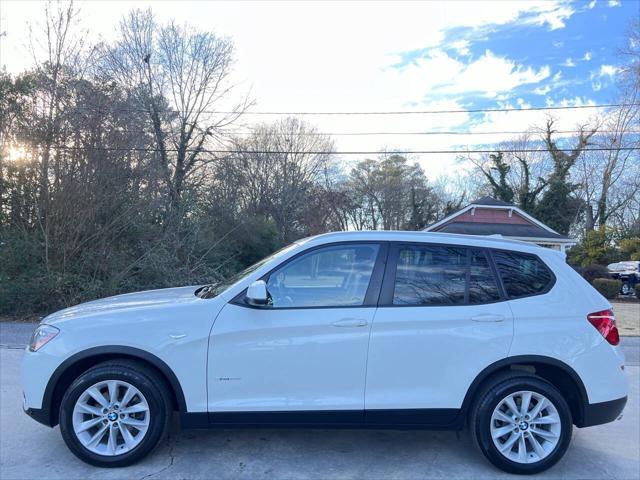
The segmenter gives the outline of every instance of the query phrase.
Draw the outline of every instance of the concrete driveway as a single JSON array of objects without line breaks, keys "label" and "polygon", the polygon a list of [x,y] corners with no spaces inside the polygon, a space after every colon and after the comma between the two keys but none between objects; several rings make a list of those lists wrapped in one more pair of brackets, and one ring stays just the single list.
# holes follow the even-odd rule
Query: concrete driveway
[{"label": "concrete driveway", "polygon": [[[513,477],[495,469],[473,448],[468,432],[345,430],[259,430],[255,429],[186,431],[176,432],[150,456],[138,464],[124,469],[99,469],[82,463],[67,450],[57,428],[49,429],[30,419],[21,411],[21,390],[19,384],[19,363],[23,353],[18,344],[23,338],[25,327],[9,327],[0,325],[2,335],[0,353],[0,480],[33,478],[62,479],[175,479],[190,478],[242,479],[273,478],[309,479],[349,478],[385,479],[434,478],[509,478]],[[638,364],[639,338],[624,338],[623,342],[627,358],[627,373],[630,384],[630,395],[623,419],[608,425],[574,430],[573,441],[565,457],[553,468],[538,477],[579,479],[590,478],[640,479],[640,368]]]}]

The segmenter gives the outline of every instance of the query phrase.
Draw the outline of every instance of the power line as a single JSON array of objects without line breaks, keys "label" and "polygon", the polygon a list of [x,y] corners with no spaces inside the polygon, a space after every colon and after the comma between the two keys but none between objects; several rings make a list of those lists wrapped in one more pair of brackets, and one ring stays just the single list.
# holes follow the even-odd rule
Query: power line
[{"label": "power line", "polygon": [[[290,134],[294,136],[375,136],[398,135],[436,136],[441,135],[488,135],[511,134],[521,135],[528,134],[534,134],[539,132],[525,131],[425,131],[423,132],[299,132]],[[580,130],[560,130],[552,132],[556,134],[579,134]],[[250,135],[254,133],[250,131],[232,132],[221,132],[222,134],[231,135]],[[603,131],[596,132],[600,134],[609,133],[619,133],[614,131]],[[630,134],[640,134],[640,131],[629,131]]]},{"label": "power line", "polygon": [[[526,148],[524,149],[483,149],[461,150],[396,150],[387,152],[375,151],[324,151],[320,150],[316,151],[293,151],[295,150],[282,151],[230,149],[221,150],[203,149],[186,149],[185,152],[189,153],[196,152],[201,153],[224,154],[253,154],[258,155],[281,154],[301,155],[305,154],[310,155],[377,155],[385,153],[406,155],[417,154],[458,154],[481,153],[494,153],[498,152],[509,153],[528,153],[543,152],[547,150],[541,149]],[[80,150],[139,152],[161,152],[161,150],[156,148],[150,148],[134,147],[130,148],[120,147],[84,147],[57,145],[52,145],[52,148],[63,150]],[[640,147],[622,147],[618,148],[602,147],[584,148],[582,152],[597,151],[631,151],[640,150]],[[171,148],[166,148],[164,152],[177,152],[179,149]],[[556,151],[567,152],[572,152],[574,149],[556,149]]]},{"label": "power line", "polygon": [[[288,136],[391,136],[395,135],[402,136],[468,136],[479,135],[520,135],[542,133],[537,131],[529,130],[527,131],[425,131],[403,132],[390,132],[386,131],[374,132],[296,132],[287,133]],[[129,130],[111,129],[108,133],[131,134],[144,134],[155,135],[154,131],[150,129],[141,129]],[[221,136],[231,136],[236,135],[241,136],[252,135],[257,132],[249,130],[242,131],[222,130],[217,132]],[[551,133],[558,134],[579,134],[581,130],[555,130]],[[620,133],[613,130],[598,130],[596,134],[603,134]],[[180,133],[162,129],[162,133],[167,135]],[[626,134],[640,134],[640,131],[627,131]]]},{"label": "power line", "polygon": [[[585,105],[563,106],[532,107],[514,108],[496,108],[474,109],[429,110],[384,111],[356,112],[353,111],[335,112],[302,111],[298,112],[276,112],[270,111],[245,112],[245,114],[262,115],[399,115],[422,114],[442,114],[465,113],[504,112],[540,111],[549,110],[563,110],[593,108],[607,108],[640,105],[640,104],[603,104],[599,105]],[[219,112],[222,113],[233,113],[231,112]]]},{"label": "power line", "polygon": [[[235,111],[226,111],[204,110],[199,113],[235,115],[288,115],[292,116],[297,115],[312,115],[316,116],[331,115],[358,115],[362,116],[369,115],[404,115],[427,114],[446,114],[469,113],[505,112],[543,111],[564,110],[608,108],[634,106],[639,106],[639,103],[623,103],[617,104],[613,103],[611,104],[560,106],[531,107],[511,108],[489,108],[467,109],[429,110],[410,110],[388,111],[323,111],[299,111],[295,112],[277,111],[247,111],[243,112]],[[148,112],[148,109],[139,108],[135,109],[127,108],[105,108],[93,106],[78,106],[74,107],[70,107],[66,110],[84,110],[122,112]],[[180,113],[180,111],[171,109],[158,112],[160,113]]]}]

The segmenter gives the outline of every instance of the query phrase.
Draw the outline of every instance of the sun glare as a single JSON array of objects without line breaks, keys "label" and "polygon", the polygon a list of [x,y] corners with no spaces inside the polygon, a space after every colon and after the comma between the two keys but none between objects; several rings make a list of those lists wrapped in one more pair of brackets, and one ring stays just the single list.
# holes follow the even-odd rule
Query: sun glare
[{"label": "sun glare", "polygon": [[25,149],[22,147],[15,146],[9,148],[8,156],[10,161],[18,161],[24,158],[25,154]]}]

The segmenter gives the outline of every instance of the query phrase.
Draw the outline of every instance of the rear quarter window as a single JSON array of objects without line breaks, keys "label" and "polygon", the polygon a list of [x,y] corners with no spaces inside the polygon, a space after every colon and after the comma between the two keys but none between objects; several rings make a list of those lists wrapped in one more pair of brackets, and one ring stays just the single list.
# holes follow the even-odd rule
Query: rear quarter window
[{"label": "rear quarter window", "polygon": [[552,286],[555,280],[551,271],[537,256],[519,252],[497,251],[493,250],[492,254],[506,293],[509,298],[517,298],[546,293]]}]

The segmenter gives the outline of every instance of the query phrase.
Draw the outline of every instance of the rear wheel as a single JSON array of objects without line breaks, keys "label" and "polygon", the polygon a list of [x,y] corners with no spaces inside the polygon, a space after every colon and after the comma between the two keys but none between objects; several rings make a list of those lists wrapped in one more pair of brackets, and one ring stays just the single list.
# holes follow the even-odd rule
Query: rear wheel
[{"label": "rear wheel", "polygon": [[171,403],[164,381],[152,370],[141,364],[129,361],[114,361],[101,364],[82,374],[68,389],[62,400],[60,410],[60,427],[63,438],[72,452],[82,460],[93,465],[105,467],[120,467],[130,465],[147,455],[167,433],[171,411]]},{"label": "rear wheel", "polygon": [[621,293],[624,295],[628,295],[632,294],[633,290],[629,282],[626,282],[622,284],[621,289]]},{"label": "rear wheel", "polygon": [[554,386],[542,379],[532,375],[513,373],[498,378],[480,392],[471,419],[471,427],[475,443],[489,461],[500,469],[517,474],[531,474],[540,472],[551,467],[563,456],[570,442],[572,430],[572,421],[569,407],[560,393]]}]

